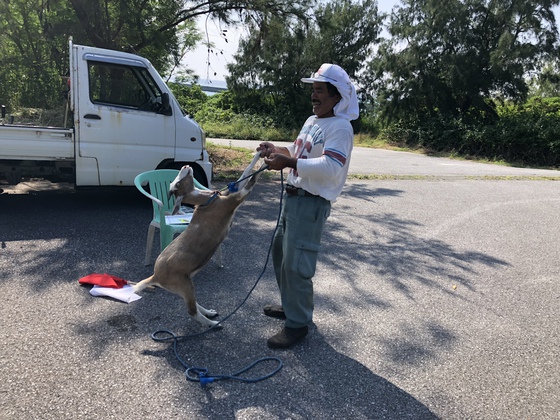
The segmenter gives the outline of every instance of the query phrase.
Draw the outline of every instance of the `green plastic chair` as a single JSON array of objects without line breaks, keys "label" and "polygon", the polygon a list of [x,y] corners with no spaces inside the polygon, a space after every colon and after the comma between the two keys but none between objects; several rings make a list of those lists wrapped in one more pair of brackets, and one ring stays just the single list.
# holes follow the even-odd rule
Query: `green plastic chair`
[{"label": "green plastic chair", "polygon": [[[158,228],[160,232],[160,252],[164,250],[171,242],[175,236],[181,233],[188,228],[188,224],[166,224],[165,214],[171,214],[174,204],[174,196],[170,198],[168,193],[170,184],[176,177],[180,171],[172,169],[162,169],[144,172],[135,177],[134,182],[137,189],[144,195],[152,200],[153,210],[153,218],[148,227],[148,234],[146,246],[145,265],[149,265],[151,258],[154,239],[155,229]],[[221,267],[222,263],[221,246],[216,253],[217,264]],[[194,178],[195,187],[199,189],[209,190],[195,179]],[[145,186],[149,187],[149,193],[146,189]]]}]

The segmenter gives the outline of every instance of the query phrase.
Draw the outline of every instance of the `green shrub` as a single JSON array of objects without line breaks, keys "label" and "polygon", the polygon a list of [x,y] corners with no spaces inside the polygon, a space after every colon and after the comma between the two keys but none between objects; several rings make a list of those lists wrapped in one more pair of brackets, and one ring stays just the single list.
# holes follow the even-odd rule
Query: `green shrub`
[{"label": "green shrub", "polygon": [[284,141],[292,139],[292,133],[287,130],[276,127],[269,118],[250,114],[236,114],[230,110],[224,110],[208,107],[203,107],[194,117],[201,125],[208,137],[238,139],[246,139],[276,141]]},{"label": "green shrub", "polygon": [[493,123],[465,123],[461,118],[447,119],[437,115],[423,121],[394,123],[382,130],[380,135],[390,144],[399,147],[420,148],[430,152],[440,152],[451,153],[466,157],[473,157],[503,160],[513,164],[522,164],[534,166],[560,167],[560,98],[548,98],[528,101],[524,106],[505,105],[498,108],[499,120]]},{"label": "green shrub", "polygon": [[352,124],[354,128],[355,133],[367,134],[374,137],[379,135],[381,131],[381,126],[377,117],[372,113],[362,112],[359,119],[357,121],[353,121]]},{"label": "green shrub", "polygon": [[208,96],[204,93],[199,85],[188,85],[184,83],[169,83],[170,88],[183,110],[189,115],[195,115],[208,101]]},{"label": "green shrub", "polygon": [[548,103],[541,107],[535,107],[533,103],[529,106],[512,109],[500,116],[499,128],[500,140],[504,159],[513,162],[522,162],[530,165],[560,167],[560,111],[551,112]]}]

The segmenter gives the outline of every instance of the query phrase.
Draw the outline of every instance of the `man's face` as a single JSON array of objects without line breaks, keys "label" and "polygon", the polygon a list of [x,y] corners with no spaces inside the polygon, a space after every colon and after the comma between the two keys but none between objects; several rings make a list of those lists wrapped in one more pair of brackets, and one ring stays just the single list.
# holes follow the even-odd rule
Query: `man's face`
[{"label": "man's face", "polygon": [[327,83],[321,82],[314,82],[313,84],[311,97],[313,108],[313,113],[319,118],[326,118],[334,116],[333,107],[339,102],[341,98],[339,94],[331,96],[330,95],[327,88]]}]

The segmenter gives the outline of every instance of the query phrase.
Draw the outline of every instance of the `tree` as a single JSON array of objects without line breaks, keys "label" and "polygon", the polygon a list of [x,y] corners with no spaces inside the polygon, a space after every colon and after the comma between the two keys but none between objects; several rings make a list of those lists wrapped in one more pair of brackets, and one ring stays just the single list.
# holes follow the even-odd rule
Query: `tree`
[{"label": "tree", "polygon": [[67,0],[74,13],[75,19],[81,29],[74,37],[76,41],[101,48],[120,50],[141,54],[150,60],[160,72],[164,72],[174,65],[184,48],[192,48],[200,39],[193,19],[176,19],[182,12],[182,3],[172,0],[155,1],[121,0],[117,2],[109,0]]},{"label": "tree", "polygon": [[[0,70],[0,82],[3,87],[0,98],[14,106],[34,104],[49,107],[61,102],[59,96],[54,93],[61,91],[61,76],[68,73],[67,39],[71,34],[75,42],[98,47],[140,53],[151,61],[159,73],[165,73],[177,65],[185,51],[193,47],[200,39],[195,23],[195,18],[204,14],[220,20],[226,24],[249,23],[258,28],[260,22],[274,17],[282,21],[293,16],[303,17],[311,0],[206,0],[179,1],[175,0],[9,0],[2,0],[0,4],[0,31],[3,41],[0,46],[3,66]],[[9,92],[4,86],[10,86]]]},{"label": "tree", "polygon": [[293,110],[302,108],[298,79],[294,77],[301,73],[306,66],[302,59],[301,51],[305,49],[305,22],[293,22],[290,28],[277,19],[273,19],[261,25],[261,32],[253,32],[249,38],[240,41],[239,52],[235,57],[235,64],[227,65],[230,75],[227,79],[229,89],[234,93],[234,111],[269,115],[276,114],[275,121],[281,124],[286,124],[293,116]]},{"label": "tree", "polygon": [[62,92],[64,87],[60,76],[68,73],[67,56],[65,45],[67,41],[55,35],[58,31],[70,29],[68,9],[61,8],[59,2],[52,5],[48,2],[30,1],[1,1],[0,6],[0,33],[2,41],[0,47],[2,62],[0,69],[0,99],[3,104],[43,107],[49,107],[62,103]]},{"label": "tree", "polygon": [[314,43],[310,54],[315,57],[314,69],[323,62],[335,63],[339,65],[360,84],[362,78],[361,73],[364,69],[364,63],[371,57],[373,46],[379,43],[379,36],[384,15],[378,14],[377,2],[373,0],[364,0],[360,3],[347,0],[340,0],[331,2],[317,8],[315,12],[315,16],[318,28],[318,34],[309,41]]},{"label": "tree", "polygon": [[235,103],[238,111],[247,111],[271,116],[276,123],[284,127],[295,128],[300,126],[304,117],[310,113],[309,90],[303,88],[300,79],[308,76],[324,62],[329,62],[341,65],[355,81],[359,82],[363,64],[371,53],[381,28],[381,18],[378,14],[377,3],[373,0],[363,0],[360,4],[347,0],[335,0],[315,8],[309,20],[297,20],[293,19],[288,22],[272,19],[261,22],[259,31],[252,31],[249,37],[241,40],[238,52],[235,56],[235,63],[228,66],[231,76],[227,79],[229,88],[234,91]]},{"label": "tree", "polygon": [[378,95],[385,117],[411,121],[421,121],[436,115],[480,120],[497,118],[490,98],[497,97],[518,101],[526,98],[528,89],[525,77],[528,72],[534,69],[538,58],[552,51],[558,35],[552,10],[553,6],[558,5],[559,0],[403,0],[403,4],[395,9],[388,28],[392,38],[383,43],[375,59],[370,63],[371,77],[367,83],[369,94]]},{"label": "tree", "polygon": [[199,85],[194,85],[190,86],[184,79],[178,79],[177,82],[170,83],[169,86],[177,100],[187,114],[193,117],[197,111],[208,101],[208,96],[204,93]]},{"label": "tree", "polygon": [[175,31],[187,22],[194,22],[198,16],[207,16],[216,19],[228,25],[236,23],[259,22],[271,16],[284,20],[291,16],[303,16],[310,0],[299,0],[295,1],[283,0],[193,0],[182,2],[175,0],[121,0],[117,2],[109,0],[69,0],[88,39],[93,46],[112,49],[124,48],[128,51],[139,52],[153,60],[154,51],[167,52],[167,56],[177,56],[179,47]]},{"label": "tree", "polygon": [[[530,81],[529,88],[529,96],[546,97],[560,97],[560,62],[557,57],[556,59],[545,61],[540,72],[535,75]],[[556,55],[557,56],[560,54],[560,48]]]}]

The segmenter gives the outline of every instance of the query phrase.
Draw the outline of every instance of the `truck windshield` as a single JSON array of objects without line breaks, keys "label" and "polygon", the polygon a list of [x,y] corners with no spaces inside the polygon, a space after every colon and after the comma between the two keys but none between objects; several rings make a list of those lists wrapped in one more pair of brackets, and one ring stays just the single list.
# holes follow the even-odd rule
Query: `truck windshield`
[{"label": "truck windshield", "polygon": [[162,92],[146,68],[94,61],[88,61],[88,66],[90,99],[92,103],[122,107],[144,111],[153,112],[158,112],[162,111]]}]

